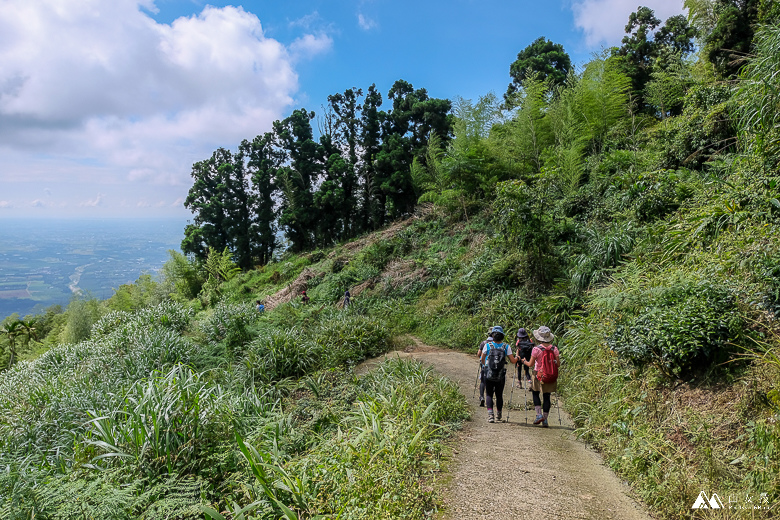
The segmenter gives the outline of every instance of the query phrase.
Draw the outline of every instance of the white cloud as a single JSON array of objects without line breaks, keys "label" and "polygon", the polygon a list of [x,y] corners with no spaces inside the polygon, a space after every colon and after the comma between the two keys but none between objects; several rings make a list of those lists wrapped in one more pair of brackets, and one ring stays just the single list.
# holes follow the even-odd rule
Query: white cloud
[{"label": "white cloud", "polygon": [[365,16],[361,12],[358,15],[358,24],[360,28],[367,31],[377,27],[377,22],[374,20]]},{"label": "white cloud", "polygon": [[308,34],[295,40],[290,46],[290,50],[292,55],[296,60],[323,53],[330,49],[332,46],[333,42],[331,38],[325,34],[315,35]]},{"label": "white cloud", "polygon": [[575,0],[572,6],[576,27],[583,31],[586,45],[592,48],[604,44],[608,46],[615,46],[620,45],[622,38],[625,34],[624,29],[630,14],[636,11],[641,4],[654,10],[655,16],[663,22],[671,16],[684,13],[682,0],[646,0],[637,4],[637,0]]},{"label": "white cloud", "polygon": [[272,121],[284,116],[299,86],[294,63],[330,49],[333,43],[327,34],[304,34],[288,47],[264,35],[260,19],[239,7],[205,8],[200,14],[165,24],[156,23],[145,11],[156,12],[153,0],[86,0],[74,3],[63,0],[4,0],[0,12],[0,145],[6,159],[0,174],[0,182],[41,181],[42,177],[57,182],[91,182],[105,192],[106,205],[117,203],[132,190],[147,190],[142,196],[158,198],[161,185],[171,187],[173,201],[190,185],[189,172],[193,162],[207,158],[217,146],[235,147],[241,140],[270,129]]},{"label": "white cloud", "polygon": [[0,209],[5,209],[13,207],[9,201],[1,200],[0,201]]},{"label": "white cloud", "polygon": [[97,207],[102,205],[106,195],[102,193],[98,193],[95,199],[91,199],[83,202],[78,205],[84,207]]}]

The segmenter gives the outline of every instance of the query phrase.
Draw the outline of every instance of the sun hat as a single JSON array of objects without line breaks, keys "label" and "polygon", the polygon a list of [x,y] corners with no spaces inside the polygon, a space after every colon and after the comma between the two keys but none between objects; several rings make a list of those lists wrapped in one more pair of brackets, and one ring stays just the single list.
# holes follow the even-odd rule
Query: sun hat
[{"label": "sun hat", "polygon": [[539,341],[543,343],[551,343],[555,337],[548,326],[541,326],[540,328],[533,331],[534,337]]},{"label": "sun hat", "polygon": [[504,332],[502,327],[500,326],[494,326],[491,332],[493,334],[499,334],[502,336],[504,336]]},{"label": "sun hat", "polygon": [[529,337],[527,332],[525,328],[519,328],[517,332],[517,337],[523,339],[523,338],[528,339]]}]

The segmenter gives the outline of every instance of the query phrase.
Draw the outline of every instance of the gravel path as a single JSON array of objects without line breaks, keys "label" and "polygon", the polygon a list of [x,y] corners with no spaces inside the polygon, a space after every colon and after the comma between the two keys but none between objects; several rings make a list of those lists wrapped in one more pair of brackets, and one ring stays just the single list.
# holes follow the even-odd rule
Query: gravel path
[{"label": "gravel path", "polygon": [[[574,425],[564,410],[560,409],[561,425],[555,407],[555,395],[547,429],[532,424],[535,415],[528,391],[528,424],[523,409],[524,389],[515,388],[512,403],[517,409],[509,410],[509,422],[488,424],[486,408],[478,408],[478,399],[472,399],[477,371],[476,356],[428,346],[417,342],[415,346],[387,356],[410,357],[433,365],[437,371],[459,384],[471,407],[473,419],[466,422],[455,446],[454,458],[448,465],[451,480],[445,485],[443,511],[438,515],[439,520],[580,519],[648,520],[652,518],[628,494],[628,489],[603,462],[600,456],[573,436]],[[511,379],[505,387],[505,418],[511,390]]]}]

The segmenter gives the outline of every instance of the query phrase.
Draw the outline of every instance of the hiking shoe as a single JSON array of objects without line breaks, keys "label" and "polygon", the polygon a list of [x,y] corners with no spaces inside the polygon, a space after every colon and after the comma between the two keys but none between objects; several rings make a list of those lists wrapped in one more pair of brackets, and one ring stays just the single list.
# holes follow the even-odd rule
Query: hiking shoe
[{"label": "hiking shoe", "polygon": [[542,415],[537,415],[535,420],[533,424],[536,425],[541,423],[545,420],[544,419]]},{"label": "hiking shoe", "polygon": [[488,417],[488,422],[490,423],[494,423],[495,421],[494,416],[491,414],[489,414]]},{"label": "hiking shoe", "polygon": [[549,427],[547,419],[544,419],[542,423],[542,425],[544,428],[548,428]]},{"label": "hiking shoe", "polygon": [[484,398],[480,398],[480,402],[479,407],[485,407],[485,400]]},{"label": "hiking shoe", "polygon": [[497,422],[502,420],[502,412],[500,411],[498,411],[496,417]]}]

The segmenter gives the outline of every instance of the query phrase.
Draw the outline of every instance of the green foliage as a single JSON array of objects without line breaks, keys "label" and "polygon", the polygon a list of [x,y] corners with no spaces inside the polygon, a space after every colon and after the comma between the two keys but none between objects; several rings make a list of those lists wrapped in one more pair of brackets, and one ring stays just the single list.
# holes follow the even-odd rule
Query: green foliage
[{"label": "green foliage", "polygon": [[89,338],[92,326],[100,317],[101,312],[99,301],[93,298],[74,297],[69,304],[66,310],[67,320],[65,328],[62,333],[62,341],[68,343],[77,343]]},{"label": "green foliage", "polygon": [[178,300],[188,301],[195,299],[200,292],[206,279],[206,274],[201,271],[197,263],[182,254],[172,250],[168,250],[170,259],[163,266],[161,270],[164,283],[172,289],[171,297]]},{"label": "green foliage", "polygon": [[244,347],[254,336],[254,329],[261,317],[251,304],[230,304],[219,302],[208,317],[201,321],[200,327],[206,341],[210,343],[223,343],[230,353],[234,355],[242,351]]},{"label": "green foliage", "polygon": [[738,74],[744,63],[741,58],[749,53],[754,36],[754,27],[758,19],[761,0],[716,0],[714,7],[714,24],[704,38],[704,50],[708,59],[722,77],[730,77]]},{"label": "green foliage", "polygon": [[528,78],[538,76],[552,87],[562,85],[573,68],[569,56],[564,50],[563,46],[552,42],[543,37],[539,37],[532,43],[517,55],[517,59],[510,65],[510,74],[512,80],[505,95],[505,100],[509,106],[514,106],[514,94],[520,91],[527,86],[525,82]]},{"label": "green foliage", "polygon": [[142,466],[151,474],[164,471],[170,474],[176,472],[194,472],[208,463],[207,453],[214,451],[232,430],[230,407],[225,403],[226,397],[219,387],[211,385],[194,372],[180,365],[163,374],[157,374],[148,381],[140,381],[127,390],[117,408],[107,413],[89,410],[84,437],[84,454],[94,454],[88,464],[96,466],[130,464]]},{"label": "green foliage", "polygon": [[523,251],[525,257],[524,261],[527,271],[527,279],[535,289],[548,288],[559,274],[561,265],[554,245],[560,236],[566,232],[567,223],[556,218],[556,216],[544,210],[546,201],[536,188],[517,182],[506,182],[498,186],[495,204],[494,221],[497,228],[502,235],[507,238],[507,245],[514,246]]},{"label": "green foliage", "polygon": [[683,284],[659,288],[655,288],[645,307],[637,314],[628,316],[620,321],[607,341],[611,349],[624,358],[639,366],[652,363],[669,378],[686,377],[704,371],[713,364],[725,362],[734,351],[734,343],[742,333],[743,323],[733,295],[726,288],[706,282],[694,284]]},{"label": "green foliage", "polygon": [[747,134],[747,149],[762,160],[762,169],[775,165],[780,155],[780,81],[776,73],[780,65],[780,27],[764,27],[756,36],[756,47],[755,56],[743,70],[735,102],[739,112],[739,126],[741,131]]},{"label": "green foliage", "polygon": [[133,311],[147,306],[159,304],[167,295],[163,295],[159,284],[154,280],[150,274],[143,274],[132,284],[124,284],[114,290],[114,294],[105,303],[106,307],[112,310],[121,311]]},{"label": "green foliage", "polygon": [[[431,368],[412,361],[393,360],[385,362],[358,382],[350,397],[358,404],[330,419],[337,427],[338,434],[325,436],[298,456],[292,456],[278,449],[278,444],[254,445],[238,437],[237,442],[257,485],[249,487],[248,497],[230,508],[238,518],[239,510],[245,515],[266,512],[274,516],[291,519],[318,518],[366,519],[377,518],[423,519],[435,506],[433,490],[423,482],[438,468],[442,453],[441,440],[449,434],[453,425],[469,416],[466,403],[454,384],[436,375]],[[216,508],[210,507],[205,510],[211,519],[219,519]],[[321,382],[310,381],[310,388],[325,392]]]}]

